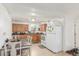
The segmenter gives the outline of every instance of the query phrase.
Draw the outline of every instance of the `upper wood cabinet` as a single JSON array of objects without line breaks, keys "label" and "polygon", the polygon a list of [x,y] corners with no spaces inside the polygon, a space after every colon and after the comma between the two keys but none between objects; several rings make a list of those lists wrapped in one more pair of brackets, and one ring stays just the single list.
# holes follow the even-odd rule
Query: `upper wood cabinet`
[{"label": "upper wood cabinet", "polygon": [[40,30],[41,32],[45,32],[46,30],[47,24],[41,24],[40,26]]},{"label": "upper wood cabinet", "polygon": [[24,32],[28,31],[28,24],[12,24],[12,31],[15,32]]}]

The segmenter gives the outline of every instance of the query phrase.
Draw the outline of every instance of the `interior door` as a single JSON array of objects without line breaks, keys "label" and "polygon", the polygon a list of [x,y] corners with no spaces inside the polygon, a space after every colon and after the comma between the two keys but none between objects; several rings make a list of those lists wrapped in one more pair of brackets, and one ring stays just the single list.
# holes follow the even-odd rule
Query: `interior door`
[{"label": "interior door", "polygon": [[77,20],[76,25],[76,47],[78,47],[79,49],[79,20]]}]

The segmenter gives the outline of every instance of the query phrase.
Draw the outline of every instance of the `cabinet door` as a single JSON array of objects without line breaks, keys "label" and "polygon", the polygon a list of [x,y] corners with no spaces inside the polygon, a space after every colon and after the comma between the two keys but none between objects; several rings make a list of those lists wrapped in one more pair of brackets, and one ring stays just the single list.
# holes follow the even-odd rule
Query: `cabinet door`
[{"label": "cabinet door", "polygon": [[41,24],[40,26],[40,30],[41,32],[45,32],[46,30],[47,24]]},{"label": "cabinet door", "polygon": [[16,24],[12,24],[12,32],[17,32],[17,28],[18,29]]},{"label": "cabinet door", "polygon": [[40,42],[40,37],[41,39],[40,35],[36,34],[32,35],[32,40],[35,44],[36,43]]},{"label": "cabinet door", "polygon": [[26,27],[24,28],[26,32],[27,31],[29,30],[29,25],[28,24],[24,26]]},{"label": "cabinet door", "polygon": [[24,32],[28,31],[28,24],[12,24],[12,31],[15,32]]}]

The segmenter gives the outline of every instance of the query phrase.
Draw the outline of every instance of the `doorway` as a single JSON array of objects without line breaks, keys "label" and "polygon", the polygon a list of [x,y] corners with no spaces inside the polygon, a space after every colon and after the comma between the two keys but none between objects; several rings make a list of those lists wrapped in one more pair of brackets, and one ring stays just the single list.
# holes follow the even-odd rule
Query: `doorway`
[{"label": "doorway", "polygon": [[75,36],[76,43],[76,47],[79,48],[79,20],[76,20],[76,28],[75,26],[76,30],[75,32],[76,34],[75,33],[76,37]]}]

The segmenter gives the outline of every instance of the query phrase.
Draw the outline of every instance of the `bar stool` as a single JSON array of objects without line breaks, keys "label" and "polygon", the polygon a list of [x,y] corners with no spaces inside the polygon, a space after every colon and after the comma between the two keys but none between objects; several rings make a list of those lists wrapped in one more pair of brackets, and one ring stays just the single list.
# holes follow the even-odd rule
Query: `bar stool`
[{"label": "bar stool", "polygon": [[4,53],[4,49],[2,47],[0,50],[0,56],[5,56]]},{"label": "bar stool", "polygon": [[4,44],[4,55],[6,56],[10,56],[11,54],[11,47],[10,42],[8,42]]}]

